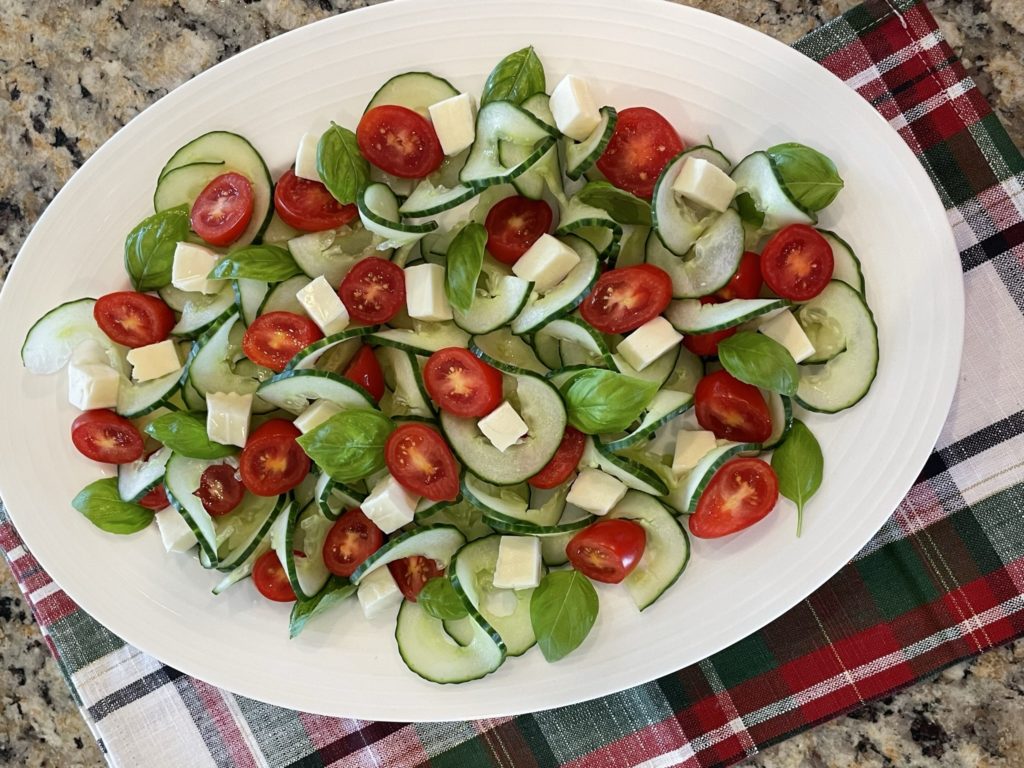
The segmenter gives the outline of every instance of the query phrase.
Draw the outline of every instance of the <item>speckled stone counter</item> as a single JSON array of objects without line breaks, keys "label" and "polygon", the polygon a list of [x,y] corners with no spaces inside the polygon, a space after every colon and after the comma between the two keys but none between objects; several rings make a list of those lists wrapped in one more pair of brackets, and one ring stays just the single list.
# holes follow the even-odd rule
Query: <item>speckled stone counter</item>
[{"label": "speckled stone counter", "polygon": [[[80,0],[0,0],[0,235],[0,284],[32,224],[71,174],[126,121],[179,84],[222,59],[271,36],[343,10],[373,3],[335,0]],[[859,766],[1024,768],[1024,641],[948,670],[907,690],[764,751],[746,763],[747,768],[836,768]],[[76,708],[8,571],[0,566],[0,765],[72,768],[102,766],[104,761]],[[929,0],[940,26],[1019,145],[1024,147],[1024,0]],[[856,4],[848,0],[691,0],[687,3],[729,17],[789,43]]]}]

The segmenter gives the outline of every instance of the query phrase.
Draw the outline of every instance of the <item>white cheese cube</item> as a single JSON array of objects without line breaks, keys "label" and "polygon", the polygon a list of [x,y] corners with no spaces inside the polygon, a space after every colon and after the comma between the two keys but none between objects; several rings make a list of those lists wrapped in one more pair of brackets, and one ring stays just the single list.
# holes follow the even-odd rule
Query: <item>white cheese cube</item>
[{"label": "white cheese cube", "polygon": [[321,182],[317,167],[317,147],[321,135],[307,131],[301,138],[297,150],[294,171],[295,176],[312,181]]},{"label": "white cheese cube", "polygon": [[627,486],[616,478],[598,469],[589,468],[582,470],[572,485],[566,499],[567,503],[581,508],[596,515],[605,515],[623,498],[627,491]]},{"label": "white cheese cube", "polygon": [[786,348],[798,364],[814,354],[815,348],[791,311],[787,309],[764,321],[759,325],[758,330],[765,335],[774,340]]},{"label": "white cheese cube", "polygon": [[717,446],[716,438],[713,432],[707,431],[681,430],[677,435],[672,469],[675,474],[680,475],[692,470],[701,459]]},{"label": "white cheese cube", "polygon": [[251,412],[254,394],[240,394],[232,393],[208,393],[206,397],[207,409],[207,432],[210,439],[220,444],[245,447],[249,431]]},{"label": "white cheese cube", "polygon": [[199,543],[191,528],[178,511],[172,508],[168,508],[159,512],[155,516],[161,539],[167,553],[186,553]]},{"label": "white cheese cube", "polygon": [[508,401],[504,401],[501,405],[479,421],[478,426],[481,431],[499,451],[503,452],[528,433],[528,426]]},{"label": "white cheese cube", "polygon": [[404,268],[408,315],[412,318],[427,321],[444,321],[453,319],[452,309],[445,292],[445,268],[440,265],[427,263]]},{"label": "white cheese cube", "polygon": [[174,341],[168,339],[163,341],[130,350],[127,354],[127,360],[133,366],[132,378],[137,381],[148,381],[181,370],[182,366]]},{"label": "white cheese cube", "polygon": [[217,264],[217,255],[205,247],[186,242],[179,242],[176,246],[172,264],[172,285],[182,291],[198,292],[204,294],[216,294],[223,288],[224,282],[220,280],[211,280],[207,277]]},{"label": "white cheese cube", "polygon": [[528,589],[539,585],[542,573],[541,543],[538,538],[531,536],[502,536],[499,543],[499,551],[492,584],[497,588],[512,589]]},{"label": "white cheese cube", "polygon": [[367,619],[371,619],[379,615],[390,614],[397,610],[403,599],[403,594],[386,566],[382,566],[373,571],[360,581],[357,591],[357,598]]},{"label": "white cheese cube", "polygon": [[322,424],[335,415],[341,412],[342,409],[332,401],[320,399],[316,401],[304,410],[294,421],[294,425],[304,434],[306,434]]},{"label": "white cheese cube", "polygon": [[466,93],[461,93],[429,106],[429,115],[443,151],[446,156],[456,155],[470,146],[475,140],[475,126],[474,101],[472,96]]},{"label": "white cheese cube", "polygon": [[701,206],[720,212],[726,211],[735,194],[737,186],[730,176],[709,161],[698,158],[690,157],[685,160],[672,186],[672,190],[679,195]]},{"label": "white cheese cube", "polygon": [[296,298],[307,314],[317,325],[326,336],[341,332],[348,326],[350,319],[348,311],[338,294],[330,285],[324,276],[320,275],[296,293]]},{"label": "white cheese cube", "polygon": [[678,346],[683,338],[664,317],[658,316],[638,328],[627,336],[618,346],[617,353],[623,357],[628,364],[638,371],[642,370],[664,354]]},{"label": "white cheese cube", "polygon": [[415,510],[420,498],[407,490],[390,474],[380,480],[362,503],[361,508],[367,517],[383,532],[388,534],[413,521]]},{"label": "white cheese cube", "polygon": [[79,363],[72,361],[68,366],[68,397],[71,405],[81,410],[103,409],[116,407],[120,382],[120,375],[108,365],[101,363]]},{"label": "white cheese cube", "polygon": [[534,290],[540,293],[544,293],[552,288],[565,278],[580,261],[579,255],[570,247],[551,235],[545,233],[524,253],[512,267],[513,273],[520,278],[534,283]]},{"label": "white cheese cube", "polygon": [[591,134],[601,121],[601,115],[590,91],[589,84],[584,80],[572,75],[566,75],[552,91],[549,103],[557,128],[565,135],[577,141],[583,141]]}]

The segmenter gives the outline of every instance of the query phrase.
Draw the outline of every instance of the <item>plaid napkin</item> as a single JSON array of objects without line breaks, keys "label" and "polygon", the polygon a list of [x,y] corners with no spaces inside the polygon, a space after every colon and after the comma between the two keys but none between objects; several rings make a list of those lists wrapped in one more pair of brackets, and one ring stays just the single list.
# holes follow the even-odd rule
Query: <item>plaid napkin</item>
[{"label": "plaid napkin", "polygon": [[414,725],[334,719],[290,711],[240,697],[189,677],[125,644],[77,607],[47,576],[0,512],[0,544],[96,738],[113,766],[452,766],[686,766],[690,768],[728,765],[784,738],[1024,633],[1024,462],[1024,372],[1017,356],[1024,326],[1024,160],[942,37],[924,4],[895,0],[863,4],[802,40],[796,47],[838,75],[884,115],[920,158],[942,197],[961,252],[967,300],[966,342],[959,391],[937,447],[916,484],[890,520],[857,557],[811,597],[762,630],[698,664],[638,688],[577,706],[501,720]]}]

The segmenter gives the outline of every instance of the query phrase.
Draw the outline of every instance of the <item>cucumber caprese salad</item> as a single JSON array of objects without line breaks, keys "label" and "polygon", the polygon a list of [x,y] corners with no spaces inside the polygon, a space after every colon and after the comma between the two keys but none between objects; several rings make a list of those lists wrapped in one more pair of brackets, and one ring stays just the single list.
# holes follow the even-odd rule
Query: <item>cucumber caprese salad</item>
[{"label": "cucumber caprese salad", "polygon": [[771,514],[781,493],[802,508],[822,481],[823,457],[804,414],[838,412],[860,402],[873,383],[878,359],[877,335],[857,256],[838,235],[814,225],[844,184],[830,159],[801,143],[776,145],[732,162],[710,142],[686,147],[676,127],[651,108],[601,106],[601,84],[568,75],[550,90],[535,50],[527,47],[500,61],[477,99],[431,73],[413,72],[393,77],[373,96],[353,131],[336,123],[301,137],[293,166],[275,177],[255,148],[240,135],[216,130],[187,143],[168,160],[155,183],[154,212],[127,235],[124,258],[131,289],[68,302],[46,313],[29,331],[21,355],[32,373],[67,371],[70,403],[82,411],[70,427],[73,444],[87,458],[117,466],[117,475],[88,484],[71,503],[93,523],[111,533],[134,533],[156,520],[165,547],[221,574],[215,594],[247,579],[268,600],[291,603],[292,636],[314,616],[354,595],[367,617],[397,617],[397,649],[412,672],[439,683],[477,679],[536,645],[553,662],[581,645],[599,614],[597,583],[621,584],[642,611],[678,580],[689,559],[689,538],[733,535]]}]

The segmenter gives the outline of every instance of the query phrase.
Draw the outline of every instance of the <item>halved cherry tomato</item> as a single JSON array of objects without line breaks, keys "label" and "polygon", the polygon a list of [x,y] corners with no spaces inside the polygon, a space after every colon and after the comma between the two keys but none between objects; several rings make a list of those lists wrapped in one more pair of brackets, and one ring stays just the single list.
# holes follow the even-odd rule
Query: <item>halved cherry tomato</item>
[{"label": "halved cherry tomato", "polygon": [[510,196],[500,201],[491,208],[486,217],[485,225],[488,235],[486,249],[498,260],[506,264],[512,265],[544,234],[548,232],[553,220],[553,214],[549,205],[542,200],[533,200],[520,196]]},{"label": "halved cherry tomato", "polygon": [[175,323],[174,312],[159,298],[151,295],[129,291],[123,291],[105,295],[96,301],[93,312],[94,318],[101,329],[114,342],[132,348],[136,348],[160,342],[166,339]]},{"label": "halved cherry tomato", "polygon": [[292,439],[298,438],[302,433],[292,422],[285,419],[276,418],[268,420],[250,433],[247,440],[247,444],[266,438],[273,437],[284,437]]},{"label": "halved cherry tomato", "polygon": [[698,422],[701,427],[714,433],[717,438],[740,442],[760,443],[768,439],[771,434],[772,426],[771,416],[764,398],[756,387],[737,380],[725,371],[717,371],[701,379],[695,390],[695,409]]},{"label": "halved cherry tomato", "polygon": [[170,505],[164,486],[161,483],[150,491],[141,499],[137,503],[147,509],[158,511],[162,510]]},{"label": "halved cherry tomato", "polygon": [[342,204],[333,197],[325,185],[320,182],[301,178],[295,175],[293,170],[289,169],[279,179],[274,190],[274,203],[277,214],[289,225],[297,229],[310,232],[339,228],[348,224],[358,216],[358,210],[355,204]]},{"label": "halved cherry tomato", "polygon": [[240,473],[242,481],[249,491],[259,496],[275,496],[286,492],[299,485],[309,472],[310,459],[296,441],[298,430],[288,421],[274,420],[263,425],[250,436],[240,456]]},{"label": "halved cherry tomato", "polygon": [[424,585],[431,579],[444,574],[444,568],[439,567],[436,561],[424,556],[415,555],[392,562],[387,566],[406,599],[415,602]]},{"label": "halved cherry tomato", "polygon": [[566,481],[573,471],[577,468],[585,448],[586,436],[571,426],[566,426],[562,440],[553,457],[538,473],[528,480],[529,484],[535,488],[544,489],[554,488]]},{"label": "halved cherry tomato", "polygon": [[830,244],[814,229],[804,224],[792,224],[777,232],[764,247],[760,259],[760,267],[765,281],[771,290],[781,297],[795,301],[806,301],[818,295],[831,280],[834,268],[834,259]]},{"label": "halved cherry tomato", "polygon": [[192,206],[190,217],[191,228],[207,243],[217,246],[228,246],[241,236],[250,222],[254,211],[254,197],[253,186],[249,179],[237,172],[229,172],[216,177],[201,191]]},{"label": "halved cherry tomato", "polygon": [[357,143],[362,154],[369,162],[388,173],[403,178],[421,178],[437,170],[444,160],[444,154],[432,124],[418,113],[405,107],[394,105],[382,105],[369,110],[361,118],[356,131]]},{"label": "halved cherry tomato", "polygon": [[296,600],[296,596],[292,588],[286,573],[275,551],[270,550],[257,559],[253,567],[253,581],[258,591],[267,599],[277,602],[292,602]]},{"label": "halved cherry tomato", "polygon": [[384,534],[358,507],[347,511],[340,516],[329,531],[323,546],[323,556],[325,564],[330,572],[340,577],[347,578],[371,555],[383,546]]},{"label": "halved cherry tomato", "polygon": [[763,281],[761,273],[760,256],[756,253],[748,251],[744,253],[737,271],[726,285],[713,294],[714,298],[720,301],[726,301],[736,299],[755,299],[759,297]]},{"label": "halved cherry tomato", "polygon": [[377,257],[369,257],[357,262],[344,278],[339,289],[339,294],[352,319],[364,324],[378,324],[387,322],[405,305],[406,299],[405,281],[402,269],[390,261]]},{"label": "halved cherry tomato", "polygon": [[222,516],[232,511],[241,503],[245,493],[245,487],[236,475],[236,470],[228,464],[215,464],[206,468],[201,475],[199,488],[193,494],[200,499],[205,510],[212,516]]},{"label": "halved cherry tomato", "polygon": [[619,583],[633,571],[643,556],[646,545],[646,532],[640,524],[627,519],[609,519],[599,521],[583,529],[572,538],[566,547],[566,554],[574,568],[593,580],[605,583]]},{"label": "halved cherry tomato", "polygon": [[367,345],[363,345],[349,364],[344,373],[344,377],[362,386],[376,401],[380,400],[385,391],[385,383],[383,373],[379,363],[371,347]]},{"label": "halved cherry tomato", "polygon": [[141,458],[144,452],[144,441],[138,429],[128,420],[109,410],[91,410],[81,413],[73,422],[71,428],[71,438],[76,449],[86,457],[99,462],[118,464],[130,463]]},{"label": "halved cherry tomato", "polygon": [[736,532],[756,523],[774,509],[778,498],[778,479],[770,465],[758,458],[737,458],[729,461],[718,470],[698,501],[696,511],[689,517],[688,528],[693,535],[703,538],[715,538]]},{"label": "halved cherry tomato", "polygon": [[705,334],[689,334],[684,336],[683,343],[684,347],[695,354],[704,357],[708,357],[717,355],[718,344],[725,339],[730,337],[738,332],[738,328],[735,327]]},{"label": "halved cherry tomato", "polygon": [[684,150],[684,145],[672,125],[659,113],[646,107],[633,107],[619,111],[616,126],[606,149],[597,162],[597,167],[613,185],[645,199],[651,199],[656,181],[668,162]]},{"label": "halved cherry tomato", "polygon": [[432,400],[443,410],[457,416],[468,418],[479,418],[487,415],[502,403],[502,377],[499,371],[481,360],[464,348],[451,347],[439,350],[431,355],[424,368],[423,375],[425,387]]},{"label": "halved cherry tomato", "polygon": [[310,318],[283,311],[277,311],[258,316],[246,330],[242,342],[244,354],[254,362],[277,372],[283,371],[287,364],[295,354],[316,341],[323,338],[323,334],[319,328]]},{"label": "halved cherry tomato", "polygon": [[602,274],[580,307],[581,316],[597,330],[607,333],[626,333],[638,328],[663,312],[672,299],[672,282],[667,272],[655,266],[643,264],[634,266],[612,269]]},{"label": "halved cherry tomato", "polygon": [[422,424],[406,424],[399,427],[389,436],[385,448],[385,461],[390,473],[403,487],[416,494],[435,501],[454,501],[459,495],[459,469],[452,451],[438,432]]}]

